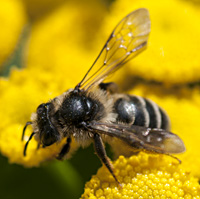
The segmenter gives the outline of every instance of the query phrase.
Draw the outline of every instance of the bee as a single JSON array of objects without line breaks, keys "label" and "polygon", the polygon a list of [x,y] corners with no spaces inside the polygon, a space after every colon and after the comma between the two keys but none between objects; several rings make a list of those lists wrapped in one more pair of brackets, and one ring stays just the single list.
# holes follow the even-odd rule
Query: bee
[{"label": "bee", "polygon": [[108,140],[118,139],[131,150],[136,151],[144,151],[170,155],[180,153],[185,151],[185,147],[183,142],[177,135],[170,132],[170,122],[168,117],[163,109],[150,100],[139,96],[118,93],[116,84],[112,83],[102,83],[105,79],[146,48],[151,26],[148,9],[141,8],[132,12],[122,19],[113,31],[103,47],[100,53],[81,81],[76,85],[74,89],[70,89],[59,96],[46,103],[43,103],[38,106],[36,112],[32,114],[31,121],[27,122],[23,130],[22,139],[23,141],[26,129],[28,125],[32,125],[33,131],[25,145],[23,153],[26,157],[27,146],[34,135],[39,147],[47,147],[66,138],[66,142],[57,156],[57,159],[62,160],[70,150],[70,145],[73,139],[81,146],[83,147],[93,142],[95,151],[97,155],[110,172],[116,181],[120,184],[113,170],[112,164],[106,153],[104,142]]}]

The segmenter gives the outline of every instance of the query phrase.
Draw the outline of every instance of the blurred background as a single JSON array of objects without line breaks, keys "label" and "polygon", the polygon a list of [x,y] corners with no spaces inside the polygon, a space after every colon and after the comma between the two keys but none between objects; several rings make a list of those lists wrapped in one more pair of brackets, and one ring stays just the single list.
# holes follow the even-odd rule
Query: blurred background
[{"label": "blurred background", "polygon": [[78,150],[76,154],[70,160],[66,160],[62,162],[58,161],[52,161],[45,164],[37,168],[24,168],[23,166],[14,164],[9,164],[7,158],[0,155],[0,182],[1,198],[10,199],[41,198],[70,198],[72,199],[79,198],[83,192],[85,182],[90,180],[91,176],[96,173],[97,169],[101,166],[101,163],[94,153],[93,146],[88,147],[90,148],[82,149]]}]

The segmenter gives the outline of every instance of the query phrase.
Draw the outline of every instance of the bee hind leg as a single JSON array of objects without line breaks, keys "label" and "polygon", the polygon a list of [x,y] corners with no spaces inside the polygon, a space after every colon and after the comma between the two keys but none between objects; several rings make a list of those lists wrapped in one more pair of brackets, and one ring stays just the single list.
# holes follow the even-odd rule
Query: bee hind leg
[{"label": "bee hind leg", "polygon": [[174,156],[170,154],[165,154],[173,158],[178,161],[179,164],[181,164],[181,160],[175,156]]},{"label": "bee hind leg", "polygon": [[116,177],[113,171],[112,164],[107,156],[104,145],[103,146],[103,142],[100,135],[96,133],[95,133],[93,138],[94,140],[94,147],[97,155],[100,159],[104,165],[105,165],[112,175],[117,183],[120,185],[121,188],[122,186]]},{"label": "bee hind leg", "polygon": [[68,137],[66,141],[66,143],[63,147],[61,151],[56,158],[56,159],[61,160],[63,160],[64,156],[69,152],[70,148],[71,141],[71,137]]}]

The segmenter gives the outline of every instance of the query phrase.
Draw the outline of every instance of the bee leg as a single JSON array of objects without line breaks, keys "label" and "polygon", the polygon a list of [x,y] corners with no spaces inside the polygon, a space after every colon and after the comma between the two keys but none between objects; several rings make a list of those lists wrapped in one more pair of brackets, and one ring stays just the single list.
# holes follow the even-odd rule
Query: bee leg
[{"label": "bee leg", "polygon": [[173,158],[178,161],[179,164],[181,164],[181,160],[178,158],[170,154],[164,154],[167,155]]},{"label": "bee leg", "polygon": [[56,159],[61,160],[63,160],[64,156],[68,153],[70,149],[71,137],[68,137],[66,141],[66,143],[63,147],[61,151],[56,158]]},{"label": "bee leg", "polygon": [[40,147],[41,143],[39,142],[37,145],[37,149],[36,147],[37,151]]},{"label": "bee leg", "polygon": [[104,145],[103,146],[103,142],[100,135],[96,133],[95,133],[93,138],[94,140],[94,147],[97,155],[103,163],[108,169],[116,181],[120,186],[121,188],[122,186],[116,177],[113,171],[112,164],[107,156]]},{"label": "bee leg", "polygon": [[103,83],[99,84],[100,89],[104,90],[112,94],[117,93],[118,93],[118,88],[117,84],[116,84],[112,82],[108,83]]}]

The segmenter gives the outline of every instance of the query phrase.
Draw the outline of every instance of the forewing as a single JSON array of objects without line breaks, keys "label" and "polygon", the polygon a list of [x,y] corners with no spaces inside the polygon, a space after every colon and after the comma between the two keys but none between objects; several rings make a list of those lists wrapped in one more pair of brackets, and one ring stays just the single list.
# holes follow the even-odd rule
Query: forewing
[{"label": "forewing", "polygon": [[150,24],[149,13],[147,9],[143,8],[136,10],[131,13],[121,20],[120,22],[113,31],[110,36],[99,55],[89,70],[86,74],[83,79],[77,86],[86,89],[88,89],[94,86],[99,84],[109,75],[114,72],[121,67],[121,66],[134,57],[139,53],[145,49],[147,43],[148,37],[150,30]]},{"label": "forewing", "polygon": [[170,154],[174,154],[181,153],[185,151],[185,147],[183,141],[176,135],[170,132],[166,131],[162,129],[150,128],[143,127],[134,125],[130,126],[122,124],[112,124],[98,123],[94,123],[90,125],[91,128],[97,130],[100,134],[104,134],[110,136],[116,137],[128,144],[128,145],[137,149],[144,149],[148,151],[153,151],[159,153]]}]

